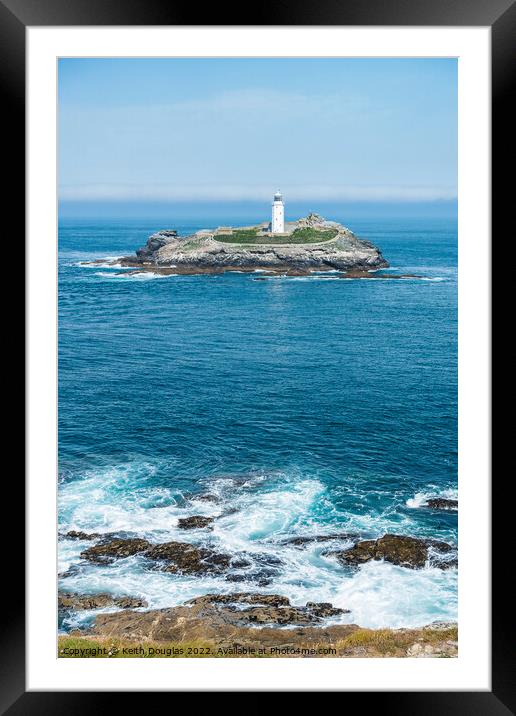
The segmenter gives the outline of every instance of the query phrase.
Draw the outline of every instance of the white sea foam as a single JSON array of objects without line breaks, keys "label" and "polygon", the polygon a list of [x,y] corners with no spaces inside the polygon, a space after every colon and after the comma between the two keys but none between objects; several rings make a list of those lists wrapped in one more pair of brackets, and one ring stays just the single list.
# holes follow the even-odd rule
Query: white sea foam
[{"label": "white sea foam", "polygon": [[[252,565],[240,573],[248,579],[249,573],[268,575],[270,583],[226,581],[225,575],[196,577],[150,570],[142,557],[120,559],[109,565],[96,565],[81,559],[80,553],[93,543],[89,541],[62,539],[59,544],[60,589],[82,593],[104,592],[144,597],[151,608],[171,607],[208,592],[255,591],[284,594],[293,604],[302,605],[309,601],[325,601],[352,611],[332,621],[357,623],[366,627],[400,627],[421,626],[437,619],[456,620],[456,569],[444,570],[432,568],[412,570],[377,562],[365,564],[358,569],[346,568],[327,552],[350,547],[352,542],[338,537],[333,541],[311,542],[300,547],[287,541],[294,537],[353,531],[380,534],[388,530],[413,534],[414,524],[409,514],[399,515],[394,508],[376,516],[338,512],[323,481],[297,474],[255,474],[214,478],[203,482],[202,490],[218,497],[219,503],[183,498],[179,490],[155,485],[154,478],[159,466],[145,461],[137,461],[86,473],[82,478],[63,482],[59,491],[60,532],[79,530],[104,533],[121,532],[146,538],[151,542],[186,541],[247,559]],[[212,530],[183,530],[178,528],[178,519],[196,514],[216,517]],[[80,625],[90,620],[96,612],[79,612],[66,626]],[[320,514],[328,515],[330,522],[321,522]]]},{"label": "white sea foam", "polygon": [[407,499],[406,504],[408,508],[418,508],[424,506],[429,499],[436,498],[440,498],[454,500],[458,500],[458,492],[456,488],[451,488],[443,490],[438,488],[437,486],[429,486],[428,490],[415,493],[414,497]]},{"label": "white sea foam", "polygon": [[457,602],[456,598],[457,570],[426,569],[412,570],[381,562],[365,563],[351,578],[341,580],[334,598],[334,605],[351,609],[354,623],[371,628],[379,628],[387,626],[394,628],[423,626],[436,620],[453,621],[457,619]]},{"label": "white sea foam", "polygon": [[173,274],[161,274],[148,271],[137,273],[119,273],[97,272],[94,274],[100,277],[112,279],[134,280],[143,281],[165,278],[170,278],[174,276]]},{"label": "white sea foam", "polygon": [[118,262],[125,257],[122,255],[120,256],[106,256],[99,260],[88,260],[78,261],[72,265],[77,266],[83,268],[109,268],[116,269],[131,270],[131,267],[124,266]]},{"label": "white sea foam", "polygon": [[317,276],[309,276],[287,277],[292,281],[329,281],[340,280],[340,277],[330,276]]},{"label": "white sea foam", "polygon": [[250,542],[267,539],[275,535],[283,535],[288,532],[309,513],[314,502],[324,491],[324,486],[316,480],[306,480],[294,485],[289,489],[253,494],[251,500],[247,494],[240,499],[235,500],[232,506],[239,508],[237,512],[221,518],[216,522],[216,533],[227,546],[233,549],[244,549],[249,546]]},{"label": "white sea foam", "polygon": [[73,265],[79,266],[83,268],[110,269],[126,270],[127,271],[134,270],[134,268],[125,266],[119,263],[101,263],[97,262],[93,263],[87,263],[82,262]]}]

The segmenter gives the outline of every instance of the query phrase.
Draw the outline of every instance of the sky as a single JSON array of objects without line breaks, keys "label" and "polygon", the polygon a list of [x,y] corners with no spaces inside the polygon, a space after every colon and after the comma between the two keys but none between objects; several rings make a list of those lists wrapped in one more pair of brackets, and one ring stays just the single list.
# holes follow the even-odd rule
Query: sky
[{"label": "sky", "polygon": [[165,58],[131,59],[71,58],[59,60],[58,77],[59,105],[59,185],[60,209],[74,213],[123,211],[124,205],[133,212],[170,204],[267,203],[278,188],[292,204],[327,204],[441,207],[455,204],[457,192],[457,63],[455,59],[261,58]]}]

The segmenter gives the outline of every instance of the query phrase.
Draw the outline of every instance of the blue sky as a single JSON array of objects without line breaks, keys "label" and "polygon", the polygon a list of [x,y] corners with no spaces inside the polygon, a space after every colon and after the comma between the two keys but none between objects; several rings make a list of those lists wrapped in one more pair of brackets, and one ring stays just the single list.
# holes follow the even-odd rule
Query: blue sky
[{"label": "blue sky", "polygon": [[59,198],[70,205],[147,204],[182,202],[269,202],[271,193],[280,187],[288,201],[299,202],[435,204],[455,201],[457,190],[457,62],[452,59],[63,59],[59,61]]}]

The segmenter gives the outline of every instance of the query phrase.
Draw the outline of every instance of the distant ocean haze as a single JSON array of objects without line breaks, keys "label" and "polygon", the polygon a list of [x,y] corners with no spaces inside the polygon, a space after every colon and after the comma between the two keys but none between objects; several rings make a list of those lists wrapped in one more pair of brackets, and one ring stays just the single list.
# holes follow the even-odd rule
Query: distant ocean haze
[{"label": "distant ocean haze", "polygon": [[[109,222],[115,220],[122,223],[127,219],[138,220],[151,223],[156,220],[169,222],[172,227],[178,220],[189,224],[198,220],[220,224],[229,220],[232,224],[257,223],[270,219],[268,203],[263,201],[214,201],[210,202],[186,201],[177,202],[169,201],[113,201],[84,201],[60,200],[59,205],[59,219],[70,221],[88,219],[95,221],[102,220]],[[327,218],[336,218],[347,226],[350,220],[360,221],[365,217],[376,220],[393,219],[400,221],[407,219],[448,219],[452,221],[457,219],[457,199],[426,201],[370,201],[348,202],[342,201],[322,202],[318,199],[299,201],[292,200],[286,193],[286,220],[295,220],[315,210]]]}]

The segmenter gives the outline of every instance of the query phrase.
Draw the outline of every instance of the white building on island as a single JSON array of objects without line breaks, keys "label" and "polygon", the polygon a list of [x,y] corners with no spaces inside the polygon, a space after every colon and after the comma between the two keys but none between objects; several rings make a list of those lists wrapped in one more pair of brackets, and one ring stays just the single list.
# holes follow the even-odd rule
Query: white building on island
[{"label": "white building on island", "polygon": [[275,234],[280,233],[284,233],[284,204],[282,196],[279,190],[274,194],[274,199],[272,205],[272,213],[271,232]]}]

